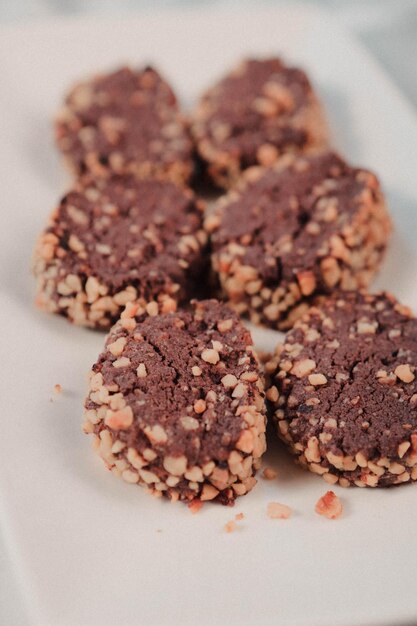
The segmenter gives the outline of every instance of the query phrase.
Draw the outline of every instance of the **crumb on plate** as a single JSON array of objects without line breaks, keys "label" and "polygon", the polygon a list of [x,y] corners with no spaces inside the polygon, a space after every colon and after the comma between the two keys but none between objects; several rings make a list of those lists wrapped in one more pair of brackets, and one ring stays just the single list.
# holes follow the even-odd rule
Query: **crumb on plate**
[{"label": "crumb on plate", "polygon": [[188,507],[193,515],[199,512],[203,506],[203,502],[200,500],[195,500],[188,504]]},{"label": "crumb on plate", "polygon": [[225,524],[224,528],[227,533],[231,533],[235,531],[237,527],[237,525],[235,521],[233,519]]},{"label": "crumb on plate", "polygon": [[317,514],[327,517],[329,519],[336,519],[341,516],[343,511],[343,507],[341,502],[337,495],[332,491],[327,491],[317,502],[315,506],[315,510]]},{"label": "crumb on plate", "polygon": [[272,480],[277,477],[277,472],[271,468],[267,467],[263,470],[262,474],[263,478],[267,480]]},{"label": "crumb on plate", "polygon": [[269,502],[267,508],[267,515],[272,519],[288,519],[292,513],[292,509],[286,505],[276,502]]}]

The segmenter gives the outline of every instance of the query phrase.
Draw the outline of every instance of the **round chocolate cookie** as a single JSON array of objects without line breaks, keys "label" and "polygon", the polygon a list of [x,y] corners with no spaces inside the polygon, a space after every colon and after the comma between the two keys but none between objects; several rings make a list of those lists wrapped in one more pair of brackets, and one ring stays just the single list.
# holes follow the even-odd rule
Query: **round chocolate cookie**
[{"label": "round chocolate cookie", "polygon": [[38,305],[48,311],[61,314],[77,324],[107,329],[116,321],[127,302],[138,300],[153,312],[174,310],[178,302],[187,301],[196,294],[206,269],[206,234],[202,228],[203,205],[195,197],[192,191],[181,188],[168,181],[156,180],[139,180],[132,176],[113,175],[109,178],[94,179],[86,176],[78,181],[52,214],[49,225],[40,238],[35,251],[34,272],[38,281]]},{"label": "round chocolate cookie", "polygon": [[417,319],[391,295],[384,293],[373,295],[351,292],[333,296],[325,301],[320,309],[312,308],[287,335],[283,346],[278,347],[275,357],[265,366],[269,377],[267,396],[273,407],[279,435],[287,444],[303,466],[320,475],[330,484],[339,482],[341,486],[388,486],[417,480]]},{"label": "round chocolate cookie", "polygon": [[327,143],[327,130],[323,113],[306,75],[303,71],[285,66],[279,58],[263,60],[249,60],[241,64],[203,96],[194,114],[191,128],[196,144],[198,153],[207,166],[208,174],[216,185],[228,188],[236,182],[243,170],[253,165],[271,165],[281,154],[289,152],[305,152],[326,147]]},{"label": "round chocolate cookie", "polygon": [[390,221],[378,181],[372,173],[350,166],[334,153],[328,152],[315,155],[302,156],[286,155],[270,168],[250,168],[236,187],[218,201],[213,213],[207,217],[205,225],[212,238],[212,263],[214,271],[218,274],[223,292],[233,308],[241,314],[248,315],[252,322],[282,329],[287,328],[308,308],[309,301],[318,294],[325,294],[337,289],[348,290],[367,286],[381,262],[391,228]]},{"label": "round chocolate cookie", "polygon": [[129,304],[107,339],[105,349],[92,369],[89,395],[86,401],[84,432],[94,434],[95,447],[109,468],[127,482],[145,485],[156,496],[164,495],[173,500],[194,501],[217,500],[224,504],[232,504],[235,498],[250,491],[256,482],[254,476],[265,448],[265,415],[263,391],[258,362],[253,352],[251,336],[235,314],[215,300],[192,301],[191,309],[151,316],[135,303]]},{"label": "round chocolate cookie", "polygon": [[185,122],[179,112],[175,96],[169,86],[154,69],[148,67],[138,71],[125,67],[110,74],[97,76],[89,81],[76,85],[66,98],[64,107],[59,113],[55,123],[56,142],[73,171],[78,175],[90,172],[95,176],[106,176],[112,171],[120,174],[129,173],[141,178],[152,176],[161,176],[178,183],[188,182],[193,172],[192,145]]}]

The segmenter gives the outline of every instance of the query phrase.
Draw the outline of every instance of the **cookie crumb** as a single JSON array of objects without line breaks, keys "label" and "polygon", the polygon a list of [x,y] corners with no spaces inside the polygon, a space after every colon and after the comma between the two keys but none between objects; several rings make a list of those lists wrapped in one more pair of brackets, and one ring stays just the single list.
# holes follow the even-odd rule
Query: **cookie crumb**
[{"label": "cookie crumb", "polygon": [[200,500],[193,500],[188,506],[188,507],[193,515],[198,513],[201,509],[203,506],[203,502]]},{"label": "cookie crumb", "polygon": [[224,528],[227,533],[231,533],[235,531],[237,527],[237,525],[235,521],[231,520],[225,524]]},{"label": "cookie crumb", "polygon": [[276,478],[277,476],[277,472],[271,468],[267,467],[263,470],[262,474],[263,478],[267,480],[272,480]]},{"label": "cookie crumb", "polygon": [[55,384],[54,387],[54,393],[57,394],[61,394],[62,392],[62,386],[59,384]]},{"label": "cookie crumb", "polygon": [[238,513],[237,515],[236,513],[235,520],[240,521],[244,519],[244,514],[242,513]]},{"label": "cookie crumb", "polygon": [[329,519],[336,519],[340,517],[342,513],[343,509],[342,503],[336,494],[332,491],[327,491],[317,502],[315,506],[315,510],[317,514],[327,517]]},{"label": "cookie crumb", "polygon": [[272,519],[288,519],[292,513],[292,509],[286,505],[276,502],[269,502],[267,508],[267,515]]}]

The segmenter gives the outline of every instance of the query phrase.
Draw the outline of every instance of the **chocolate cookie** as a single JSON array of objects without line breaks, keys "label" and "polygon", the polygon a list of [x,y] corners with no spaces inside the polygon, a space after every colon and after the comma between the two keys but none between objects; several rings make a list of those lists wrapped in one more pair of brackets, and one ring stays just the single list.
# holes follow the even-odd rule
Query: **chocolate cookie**
[{"label": "chocolate cookie", "polygon": [[116,321],[127,302],[139,299],[142,306],[148,304],[149,311],[167,311],[175,309],[178,302],[186,301],[195,295],[200,282],[204,282],[204,272],[206,265],[206,234],[202,228],[203,207],[190,190],[180,188],[169,181],[153,180],[139,180],[132,176],[114,175],[105,179],[82,178],[62,200],[52,215],[47,229],[41,236],[35,251],[34,272],[38,280],[38,305],[45,310],[63,315],[73,322],[92,327],[107,328]]},{"label": "chocolate cookie", "polygon": [[256,483],[254,476],[265,448],[265,410],[258,362],[253,352],[251,336],[234,313],[215,300],[192,302],[191,309],[152,316],[136,304],[129,304],[107,339],[105,349],[92,369],[89,395],[86,401],[85,432],[94,434],[95,448],[113,473],[128,482],[145,485],[156,496],[164,495],[173,500],[196,501],[217,500],[224,504],[232,504],[236,496],[246,494]]},{"label": "chocolate cookie", "polygon": [[110,74],[97,76],[89,81],[76,85],[66,98],[64,107],[57,116],[55,128],[57,145],[77,175],[89,172],[96,176],[107,176],[110,171],[121,174],[130,173],[141,178],[152,176],[162,176],[178,183],[188,182],[193,171],[192,144],[185,122],[179,112],[174,92],[155,70],[149,67],[138,71],[125,67]]},{"label": "chocolate cookie", "polygon": [[330,484],[339,482],[341,486],[388,486],[417,480],[417,319],[391,295],[384,293],[373,295],[352,292],[333,296],[319,308],[314,308],[287,334],[284,345],[280,346],[275,357],[267,364],[266,369],[271,379],[266,393],[273,407],[279,435],[304,467],[322,476]]},{"label": "chocolate cookie", "polygon": [[213,214],[206,218],[206,227],[212,238],[212,265],[219,278],[224,293],[235,310],[250,317],[251,321],[281,329],[290,327],[297,317],[307,309],[308,301],[318,294],[328,293],[338,288],[346,290],[367,286],[381,262],[391,228],[382,193],[376,177],[368,171],[350,166],[333,152],[303,156],[287,155],[270,168],[252,168],[246,171],[238,186],[219,200]]},{"label": "chocolate cookie", "polygon": [[303,71],[285,66],[279,58],[263,60],[249,60],[241,64],[203,96],[193,116],[192,131],[200,157],[207,163],[208,173],[216,185],[228,188],[235,183],[244,169],[257,164],[270,165],[283,153],[292,152],[300,153],[322,148],[327,145],[327,131],[323,113],[307,77]]}]

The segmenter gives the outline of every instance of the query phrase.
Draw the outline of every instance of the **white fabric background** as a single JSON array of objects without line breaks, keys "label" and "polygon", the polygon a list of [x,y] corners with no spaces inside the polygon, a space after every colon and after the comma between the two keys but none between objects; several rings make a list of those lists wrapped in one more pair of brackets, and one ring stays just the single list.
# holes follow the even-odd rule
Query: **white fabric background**
[{"label": "white fabric background", "polygon": [[[406,97],[417,107],[417,0],[305,0],[305,4],[316,5],[328,9],[368,50],[381,64],[394,82],[400,87]],[[236,10],[243,10],[245,5],[279,4],[281,0],[199,0],[0,0],[0,25],[27,22],[58,16],[89,14],[99,15],[112,14],[122,15],[132,11],[150,11],[154,8],[166,7],[166,11],[193,6],[210,4],[217,7],[236,7]],[[18,586],[15,581],[0,528],[0,626],[25,626],[29,625],[22,603]]]}]

